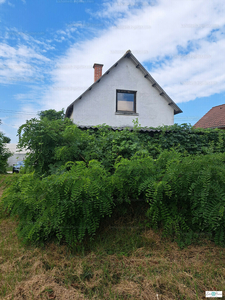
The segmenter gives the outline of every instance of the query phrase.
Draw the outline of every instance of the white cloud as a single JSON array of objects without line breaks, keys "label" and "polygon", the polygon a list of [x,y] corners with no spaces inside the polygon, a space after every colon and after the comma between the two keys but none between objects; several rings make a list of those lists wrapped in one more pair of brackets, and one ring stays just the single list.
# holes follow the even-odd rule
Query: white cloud
[{"label": "white cloud", "polygon": [[23,45],[18,45],[17,47],[13,47],[5,43],[0,43],[0,82],[7,84],[17,84],[22,82],[26,82],[30,83],[35,81],[39,81],[43,80],[43,73],[46,73],[42,69],[40,64],[47,63],[51,62],[50,59],[39,53],[30,47]]},{"label": "white cloud", "polygon": [[117,0],[113,1],[104,1],[102,5],[103,9],[96,13],[97,12],[88,11],[92,16],[100,18],[114,18],[114,19],[122,16],[126,16],[131,14],[131,12],[137,12],[140,8],[144,8],[148,6],[153,5],[155,1],[147,0]]},{"label": "white cloud", "polygon": [[54,41],[59,42],[68,41],[72,39],[73,40],[75,40],[75,36],[72,34],[77,31],[77,27],[79,23],[70,23],[69,25],[68,23],[65,29],[66,30],[57,30],[55,34],[54,35]]},{"label": "white cloud", "polygon": [[0,4],[2,4],[6,2],[6,0],[0,0]]},{"label": "white cloud", "polygon": [[225,76],[223,70],[225,67],[225,63],[223,59],[223,54],[225,50],[225,41],[222,39],[215,43],[211,43],[207,41],[201,41],[199,44],[200,48],[190,55],[177,57],[171,62],[163,65],[163,67],[152,73],[156,80],[165,87],[166,92],[178,103],[193,100],[197,97],[206,97],[216,93],[224,92],[225,82]]},{"label": "white cloud", "polygon": [[[14,41],[18,44],[26,46],[40,52],[45,50],[49,50],[56,49],[52,45],[52,40],[50,40],[46,39],[47,32],[43,31],[36,31],[32,32],[24,31],[18,31],[17,28],[10,28],[6,27],[5,30],[4,42],[8,44],[13,40]],[[40,50],[39,46],[43,47]]]}]

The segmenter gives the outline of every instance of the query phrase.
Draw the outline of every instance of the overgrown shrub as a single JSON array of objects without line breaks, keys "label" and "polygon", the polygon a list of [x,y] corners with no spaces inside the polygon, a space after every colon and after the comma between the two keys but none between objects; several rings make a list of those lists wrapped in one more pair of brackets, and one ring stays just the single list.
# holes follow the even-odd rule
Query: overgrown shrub
[{"label": "overgrown shrub", "polygon": [[141,184],[147,180],[156,180],[159,175],[157,172],[156,166],[153,158],[149,156],[149,151],[143,150],[138,152],[130,159],[124,158],[120,156],[115,163],[115,171],[112,177],[112,182],[114,189],[113,193],[114,197],[118,203],[134,201],[145,201],[146,198],[145,195],[140,193],[140,188]]},{"label": "overgrown shrub", "polygon": [[58,242],[64,240],[71,246],[75,245],[77,241],[82,241],[86,233],[92,238],[99,225],[100,219],[107,215],[111,215],[113,204],[112,194],[111,190],[112,188],[109,175],[104,169],[99,162],[94,160],[89,162],[87,168],[84,162],[68,163],[63,167],[58,170],[58,173],[41,179],[32,174],[25,174],[19,177],[17,181],[5,192],[3,199],[3,209],[6,209],[13,216],[19,217],[18,234],[26,242],[43,242],[52,238],[57,238]]},{"label": "overgrown shrub", "polygon": [[225,246],[225,241],[224,237],[225,229],[225,153],[221,153],[204,155],[182,157],[181,154],[172,151],[172,157],[170,152],[164,152],[161,157],[157,160],[156,165],[161,165],[161,159],[167,155],[168,159],[166,164],[165,173],[159,181],[148,179],[143,184],[146,190],[146,194],[150,207],[147,212],[151,225],[156,228],[163,226],[165,235],[171,235],[175,234],[180,245],[191,243],[191,234],[197,233],[206,233],[214,236],[214,240],[216,244]]},{"label": "overgrown shrub", "polygon": [[[11,140],[7,137],[1,132],[0,133],[0,174],[6,173],[6,169],[8,165],[7,162],[8,158],[13,155],[12,154],[6,147],[6,143],[9,143],[10,141]],[[0,119],[0,123],[1,125],[1,121]]]},{"label": "overgrown shrub", "polygon": [[45,117],[43,119],[39,120],[35,118],[29,120],[19,128],[18,133],[19,139],[18,148],[25,148],[30,151],[25,161],[25,169],[28,173],[34,171],[40,175],[44,175],[46,176],[50,174],[50,169],[54,164],[58,163],[57,167],[64,165],[55,158],[55,150],[57,146],[64,144],[64,140],[62,136],[67,127],[71,125],[72,121],[68,118],[64,120],[62,119],[50,120]]},{"label": "overgrown shrub", "polygon": [[80,129],[74,125],[72,125],[65,129],[63,135],[64,141],[64,145],[60,146],[56,148],[55,155],[56,159],[65,163],[69,160],[72,161],[82,160],[87,162],[93,159],[100,161],[105,168],[113,174],[114,168],[114,164],[118,156],[122,155],[125,158],[130,158],[137,151],[143,149],[139,142],[138,136],[131,132],[127,130],[119,131],[112,131],[108,129],[108,126],[104,126],[96,131],[84,131]]}]

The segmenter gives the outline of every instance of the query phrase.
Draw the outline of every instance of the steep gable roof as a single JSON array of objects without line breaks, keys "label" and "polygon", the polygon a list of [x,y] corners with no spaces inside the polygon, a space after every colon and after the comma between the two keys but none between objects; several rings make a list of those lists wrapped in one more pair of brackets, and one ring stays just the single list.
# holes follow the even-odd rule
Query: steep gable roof
[{"label": "steep gable roof", "polygon": [[113,66],[109,69],[94,83],[82,94],[72,103],[68,107],[66,111],[66,117],[70,117],[72,113],[74,104],[77,100],[82,98],[84,94],[89,93],[87,92],[91,91],[92,87],[100,82],[103,77],[108,75],[113,68],[117,66],[120,62],[122,60],[125,58],[129,58],[134,64],[143,74],[144,78],[146,78],[150,83],[153,87],[157,89],[159,93],[168,103],[174,110],[174,114],[182,113],[182,111],[175,103],[167,94],[156,81],[143,66],[136,58],[131,52],[129,49]]},{"label": "steep gable roof", "polygon": [[194,126],[196,128],[221,128],[225,127],[225,104],[221,105],[219,105],[211,108]]}]

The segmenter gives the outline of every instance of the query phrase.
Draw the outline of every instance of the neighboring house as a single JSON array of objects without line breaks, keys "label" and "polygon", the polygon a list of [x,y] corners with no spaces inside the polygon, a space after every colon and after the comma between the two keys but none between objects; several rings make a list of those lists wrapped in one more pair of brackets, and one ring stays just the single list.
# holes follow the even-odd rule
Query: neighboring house
[{"label": "neighboring house", "polygon": [[94,64],[94,83],[67,108],[66,113],[66,117],[71,118],[75,124],[79,125],[92,126],[104,124],[114,127],[134,127],[132,120],[137,118],[142,127],[155,127],[163,125],[174,125],[174,115],[183,112],[153,78],[132,53],[129,49],[122,58],[118,60],[115,64],[102,75],[102,64]]},{"label": "neighboring house", "polygon": [[8,160],[8,164],[10,167],[14,165],[12,164],[16,164],[19,161],[23,161],[25,159],[26,153],[29,151],[24,150],[21,152],[20,153],[18,149],[17,148],[17,144],[10,143],[6,144],[6,148],[11,152],[13,153],[13,156],[9,157]]},{"label": "neighboring house", "polygon": [[225,104],[223,104],[211,108],[194,126],[196,128],[214,128],[225,129]]}]

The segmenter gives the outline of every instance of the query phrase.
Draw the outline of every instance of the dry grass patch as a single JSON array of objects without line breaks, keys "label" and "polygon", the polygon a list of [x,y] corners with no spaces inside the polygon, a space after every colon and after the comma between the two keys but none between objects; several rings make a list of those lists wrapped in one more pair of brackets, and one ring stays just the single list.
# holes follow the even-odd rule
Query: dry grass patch
[{"label": "dry grass patch", "polygon": [[12,300],[10,299],[18,300],[22,299],[26,300],[30,300],[32,299],[36,300],[43,299],[51,299],[80,300],[84,298],[79,292],[72,288],[67,288],[60,285],[55,282],[54,278],[49,276],[45,274],[37,275],[31,277],[30,279],[20,283],[16,285],[15,291],[3,299],[6,300]]},{"label": "dry grass patch", "polygon": [[[219,290],[224,290],[225,274],[225,269],[214,267],[219,265],[224,266],[225,262],[224,252],[213,244],[209,242],[203,246],[190,246],[186,249],[180,250],[175,243],[159,243],[156,250],[154,247],[136,249],[130,257],[104,254],[99,255],[97,251],[82,255],[74,255],[64,246],[58,246],[54,244],[50,244],[43,249],[29,247],[25,248],[21,247],[14,232],[16,224],[8,220],[2,220],[3,228],[9,228],[0,235],[4,238],[4,247],[1,247],[1,261],[0,265],[1,279],[0,290],[4,300],[15,299],[143,299],[154,299],[158,300],[177,299],[202,299],[206,290],[211,290],[215,288]],[[160,237],[156,236],[155,245]]]}]

